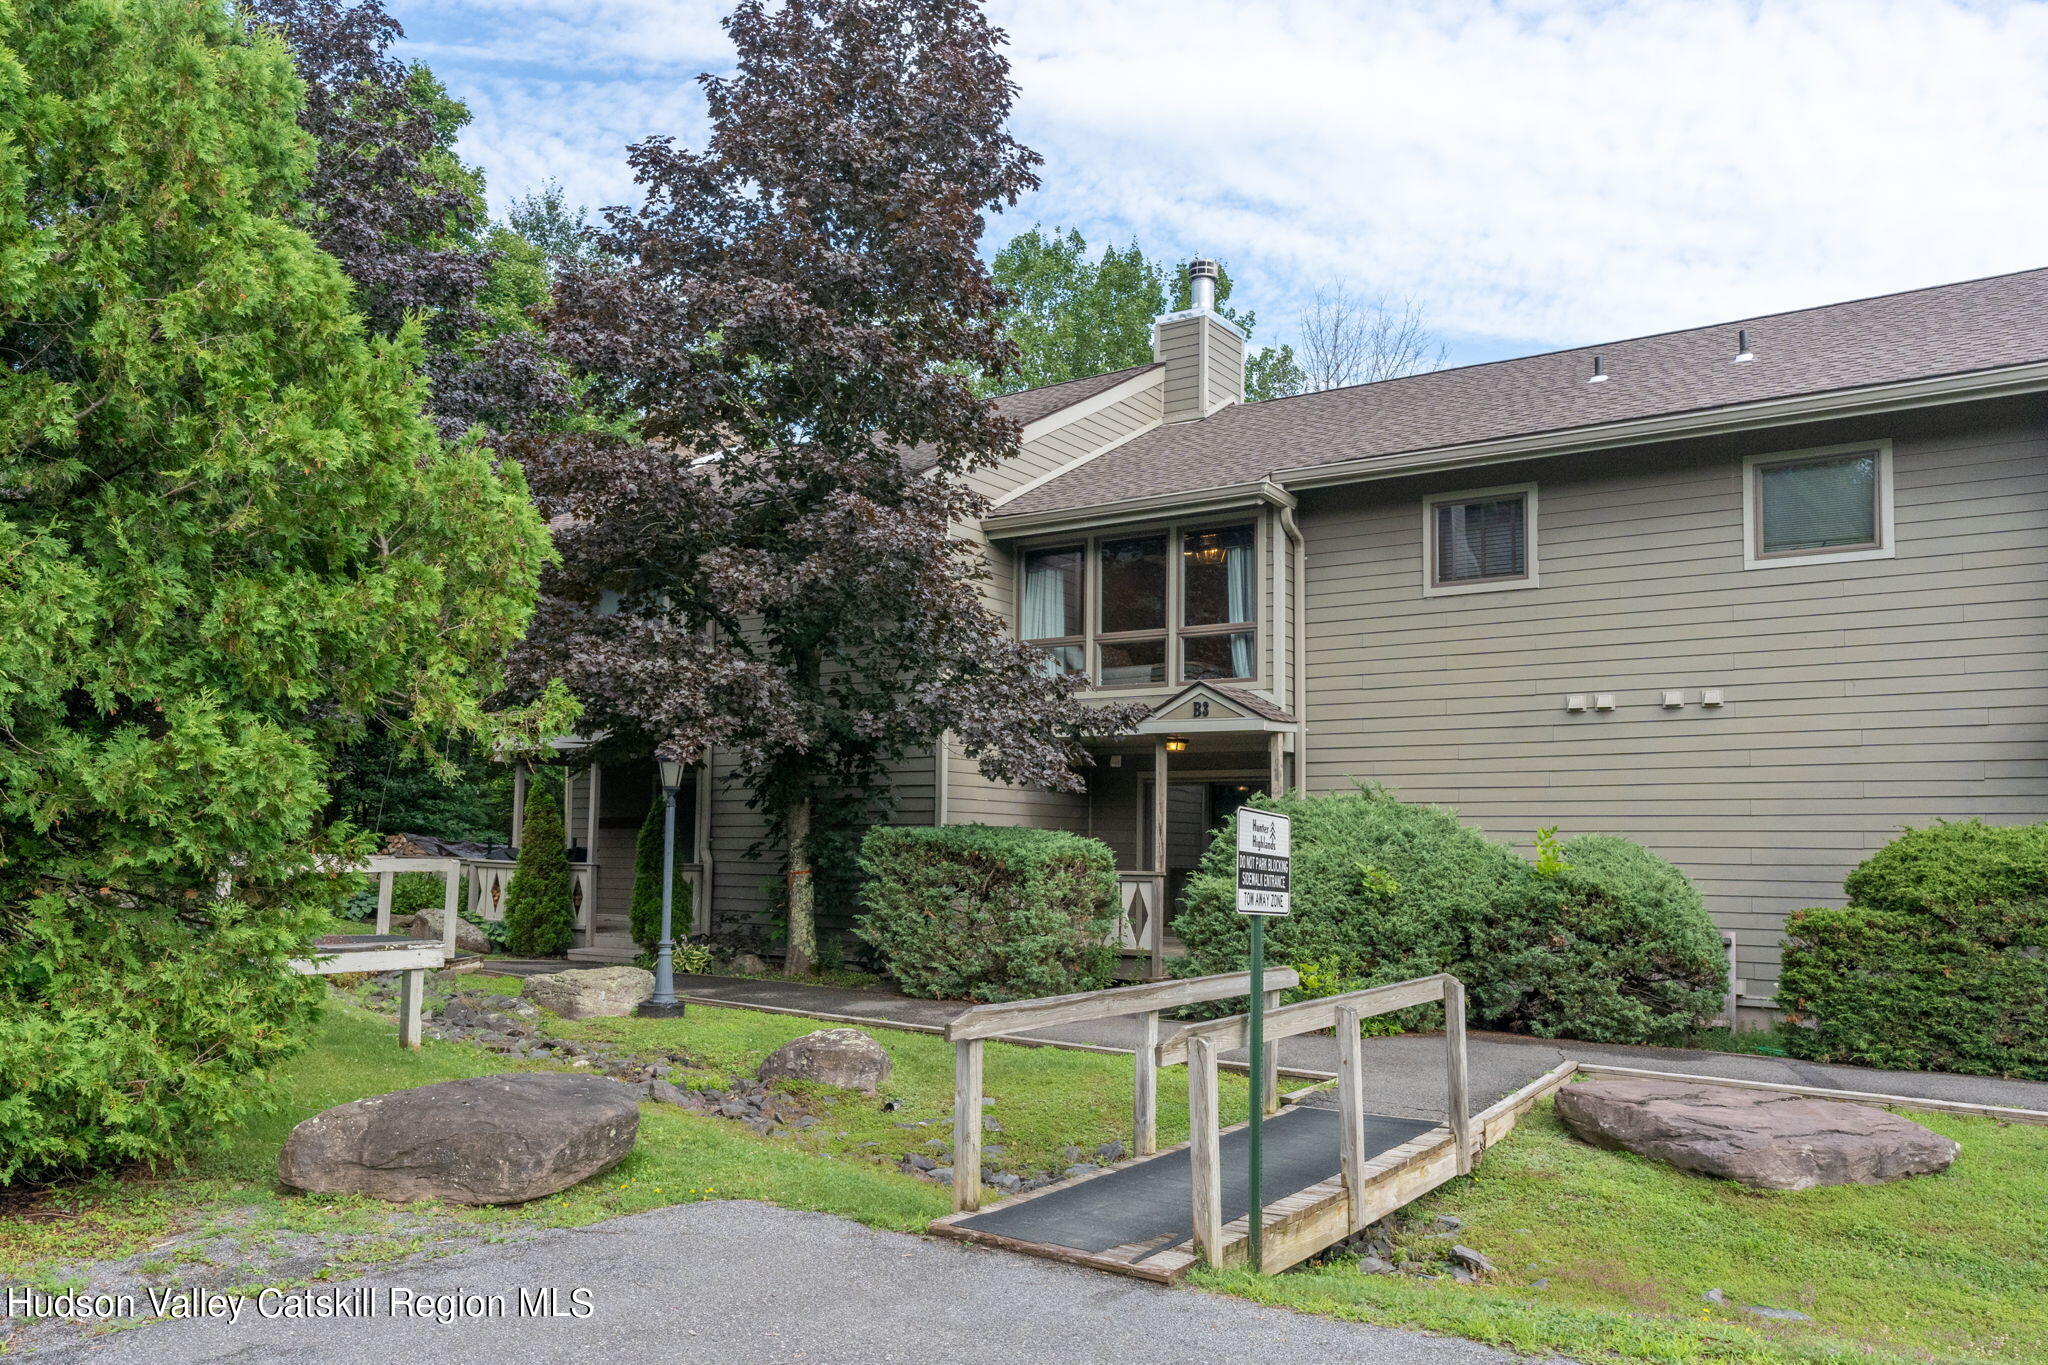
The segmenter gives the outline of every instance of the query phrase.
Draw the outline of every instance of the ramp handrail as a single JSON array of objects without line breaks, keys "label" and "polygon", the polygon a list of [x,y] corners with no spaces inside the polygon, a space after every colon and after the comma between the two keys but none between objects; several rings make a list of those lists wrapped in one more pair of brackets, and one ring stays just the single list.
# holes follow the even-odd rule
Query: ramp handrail
[{"label": "ramp handrail", "polygon": [[[1364,1070],[1361,1025],[1365,1018],[1439,1000],[1445,1003],[1448,1123],[1459,1175],[1471,1170],[1472,1148],[1469,1110],[1464,986],[1454,976],[1440,974],[1267,1010],[1263,1034],[1270,1049],[1274,1040],[1334,1026],[1339,1044],[1340,1167],[1351,1214],[1352,1231],[1359,1231],[1365,1200]],[[1217,1060],[1222,1051],[1247,1045],[1248,1021],[1243,1015],[1188,1025],[1157,1046],[1155,1061],[1160,1067],[1185,1062],[1188,1067],[1193,1225],[1197,1250],[1211,1267],[1221,1267],[1224,1255],[1220,1151],[1221,1132]],[[1246,1218],[1263,1217],[1264,1209],[1250,1209]]]},{"label": "ramp handrail", "polygon": [[[1156,1052],[1160,1011],[1242,995],[1250,990],[1250,973],[1239,972],[1017,1001],[982,1004],[965,1010],[946,1026],[945,1035],[954,1045],[956,1085],[953,1143],[953,1187],[955,1212],[970,1212],[979,1208],[981,1179],[983,1042],[1025,1030],[1132,1015],[1139,1018],[1139,1039],[1135,1054],[1133,1154],[1147,1157],[1157,1151],[1156,1096]],[[1293,968],[1276,968],[1265,972],[1267,1004],[1272,1007],[1282,992],[1299,984]],[[1273,1094],[1278,1050],[1270,1045],[1265,1049],[1266,1093]]]}]

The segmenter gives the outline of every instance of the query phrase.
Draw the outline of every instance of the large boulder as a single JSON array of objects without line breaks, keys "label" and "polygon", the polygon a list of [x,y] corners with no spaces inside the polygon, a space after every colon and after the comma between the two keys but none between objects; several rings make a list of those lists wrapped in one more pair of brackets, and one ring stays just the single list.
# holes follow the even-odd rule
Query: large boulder
[{"label": "large boulder", "polygon": [[527,977],[522,986],[523,997],[563,1018],[626,1017],[653,994],[654,977],[650,971],[629,965],[570,970]]},{"label": "large boulder", "polygon": [[629,1089],[608,1078],[547,1073],[525,1073],[456,1080],[354,1101],[316,1114],[296,1126],[279,1156],[278,1175],[283,1184],[321,1194],[357,1194],[397,1202],[433,1198],[463,1204],[510,1204],[550,1195],[612,1167],[631,1151],[637,1134],[639,1112]]},{"label": "large boulder", "polygon": [[1758,1188],[1797,1190],[1825,1185],[1876,1184],[1947,1169],[1960,1151],[1957,1143],[1894,1113],[1865,1105],[1703,1083],[1603,1078],[1559,1089],[1555,1111],[1579,1138],[1602,1147],[1623,1149],[1663,1160],[1683,1170],[1730,1179]]},{"label": "large boulder", "polygon": [[[414,939],[441,941],[443,937],[442,909],[435,907],[422,910],[412,917],[408,933]],[[457,914],[456,950],[461,953],[488,954],[491,950],[490,942],[480,928]]]},{"label": "large boulder", "polygon": [[889,1055],[869,1035],[853,1028],[835,1028],[814,1032],[794,1040],[767,1057],[757,1072],[763,1083],[783,1079],[801,1079],[874,1094],[893,1069]]}]

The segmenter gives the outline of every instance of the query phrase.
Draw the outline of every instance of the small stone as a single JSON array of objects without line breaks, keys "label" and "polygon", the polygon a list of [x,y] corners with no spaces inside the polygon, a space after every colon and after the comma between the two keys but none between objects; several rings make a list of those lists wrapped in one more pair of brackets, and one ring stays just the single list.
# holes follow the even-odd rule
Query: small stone
[{"label": "small stone", "polygon": [[564,1018],[626,1017],[653,993],[653,973],[632,966],[622,965],[595,969],[576,969],[527,977],[521,987],[527,1000]]},{"label": "small stone", "polygon": [[982,1115],[981,1125],[984,1132],[1002,1132],[1003,1128],[999,1121],[992,1115]]},{"label": "small stone", "polygon": [[939,1163],[931,1157],[921,1153],[907,1154],[903,1159],[904,1164],[914,1170],[921,1171],[929,1171],[937,1168]]},{"label": "small stone", "polygon": [[1078,1163],[1067,1167],[1063,1173],[1066,1178],[1071,1178],[1096,1172],[1102,1168],[1092,1164]]},{"label": "small stone", "polygon": [[1070,1163],[1081,1161],[1084,1155],[1082,1149],[1077,1146],[1069,1145],[1062,1150],[1062,1158]]},{"label": "small stone", "polygon": [[1539,1290],[1548,1289],[1550,1282],[1548,1277],[1541,1277],[1531,1283],[1531,1288]]},{"label": "small stone", "polygon": [[936,1183],[943,1183],[950,1184],[954,1176],[954,1169],[950,1166],[938,1166],[927,1173],[927,1178]]},{"label": "small stone", "polygon": [[1452,1259],[1471,1271],[1480,1274],[1493,1273],[1496,1268],[1490,1260],[1478,1251],[1462,1245],[1453,1245],[1450,1252]]},{"label": "small stone", "polygon": [[1701,1295],[1704,1301],[1715,1304],[1725,1304],[1726,1298],[1724,1291],[1718,1288],[1712,1288]]},{"label": "small stone", "polygon": [[1439,1214],[1432,1219],[1430,1226],[1433,1231],[1448,1232],[1463,1229],[1464,1223],[1460,1217],[1448,1214]]},{"label": "small stone", "polygon": [[1771,1320],[1793,1322],[1813,1322],[1811,1317],[1799,1311],[1762,1306],[1744,1305],[1742,1311]]},{"label": "small stone", "polygon": [[1456,1282],[1462,1284],[1474,1284],[1478,1282],[1477,1277],[1463,1266],[1453,1266],[1451,1273]]},{"label": "small stone", "polygon": [[985,1183],[994,1189],[1007,1194],[1017,1192],[1022,1183],[1021,1178],[1013,1173],[1005,1172],[997,1172],[986,1178]]},{"label": "small stone", "polygon": [[1356,1267],[1361,1273],[1381,1275],[1394,1273],[1395,1268],[1391,1263],[1377,1255],[1369,1254],[1360,1258]]},{"label": "small stone", "polygon": [[1126,1154],[1125,1144],[1119,1140],[1112,1140],[1097,1147],[1094,1154],[1103,1162],[1113,1162],[1123,1159]]}]

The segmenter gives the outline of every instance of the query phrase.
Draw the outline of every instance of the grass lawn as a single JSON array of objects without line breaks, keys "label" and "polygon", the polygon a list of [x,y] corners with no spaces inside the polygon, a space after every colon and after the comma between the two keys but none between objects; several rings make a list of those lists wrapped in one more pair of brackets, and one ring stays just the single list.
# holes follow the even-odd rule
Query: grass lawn
[{"label": "grass lawn", "polygon": [[[1481,1286],[1359,1272],[1349,1257],[1267,1278],[1237,1272],[1197,1276],[1209,1288],[1331,1317],[1438,1330],[1531,1353],[1656,1362],[1781,1362],[1823,1359],[2048,1362],[2048,1129],[1926,1114],[1911,1117],[1961,1143],[1964,1152],[1949,1172],[1885,1185],[1767,1193],[1687,1174],[1632,1155],[1597,1150],[1572,1138],[1545,1103],[1474,1171],[1413,1206],[1401,1246],[1419,1259],[1443,1252],[1453,1240],[1487,1254],[1501,1274]],[[1813,1324],[1765,1322],[1735,1305],[1759,1305],[1805,1312]],[[1423,1229],[1438,1212],[1465,1220],[1452,1239],[1431,1239]],[[1701,1300],[1714,1287],[1726,1292],[1727,1308]]]},{"label": "grass lawn", "polygon": [[[879,1098],[806,1088],[821,1124],[792,1138],[762,1138],[733,1122],[643,1103],[640,1138],[631,1156],[607,1174],[541,1201],[490,1210],[428,1205],[436,1217],[491,1229],[576,1225],[677,1203],[737,1197],[838,1214],[878,1227],[914,1232],[950,1210],[950,1189],[904,1175],[893,1163],[950,1130],[918,1121],[951,1117],[952,1051],[939,1037],[877,1028],[867,1030],[892,1056],[895,1070]],[[449,1079],[544,1066],[505,1058],[464,1043],[429,1040],[416,1055],[396,1048],[393,1023],[334,996],[310,1049],[281,1070],[273,1108],[250,1116],[195,1152],[188,1171],[155,1179],[106,1179],[70,1187],[21,1209],[0,1205],[0,1279],[45,1282],[59,1263],[124,1256],[231,1213],[238,1228],[260,1232],[347,1231],[381,1227],[393,1207],[369,1200],[302,1196],[280,1190],[274,1179],[276,1155],[293,1125],[313,1113],[350,1100]],[[990,1164],[1053,1166],[1063,1147],[1129,1139],[1132,1065],[1128,1057],[997,1044],[985,1049],[985,1090],[1001,1130],[986,1139],[1008,1151]],[[691,1004],[683,1019],[555,1021],[550,1030],[565,1036],[685,1050],[706,1064],[699,1074],[673,1076],[678,1084],[715,1084],[752,1069],[781,1044],[824,1025],[815,1020]],[[1186,1137],[1185,1093],[1166,1085],[1160,1098],[1161,1144]],[[1241,1119],[1246,1104],[1243,1077],[1225,1076],[1225,1108]],[[462,984],[517,991],[518,982],[478,977]],[[389,1255],[411,1250],[398,1238]]]}]

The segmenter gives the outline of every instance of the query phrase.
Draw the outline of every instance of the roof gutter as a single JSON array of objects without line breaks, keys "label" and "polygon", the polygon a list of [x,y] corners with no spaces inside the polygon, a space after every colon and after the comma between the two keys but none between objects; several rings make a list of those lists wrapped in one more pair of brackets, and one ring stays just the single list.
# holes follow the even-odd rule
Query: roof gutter
[{"label": "roof gutter", "polygon": [[1430,470],[1461,468],[1532,458],[1575,454],[1657,441],[1728,434],[1799,422],[1877,414],[1905,409],[2020,395],[2048,390],[2048,361],[1991,370],[1650,417],[1586,428],[1564,430],[1276,471],[1268,477],[1294,490],[1390,478]]},{"label": "roof gutter", "polygon": [[1187,493],[1175,493],[1103,504],[1088,508],[989,516],[983,519],[982,530],[991,540],[1012,538],[1042,530],[1073,531],[1142,519],[1153,515],[1168,516],[1196,515],[1275,501],[1275,494],[1291,503],[1293,499],[1270,478],[1253,482]]}]

